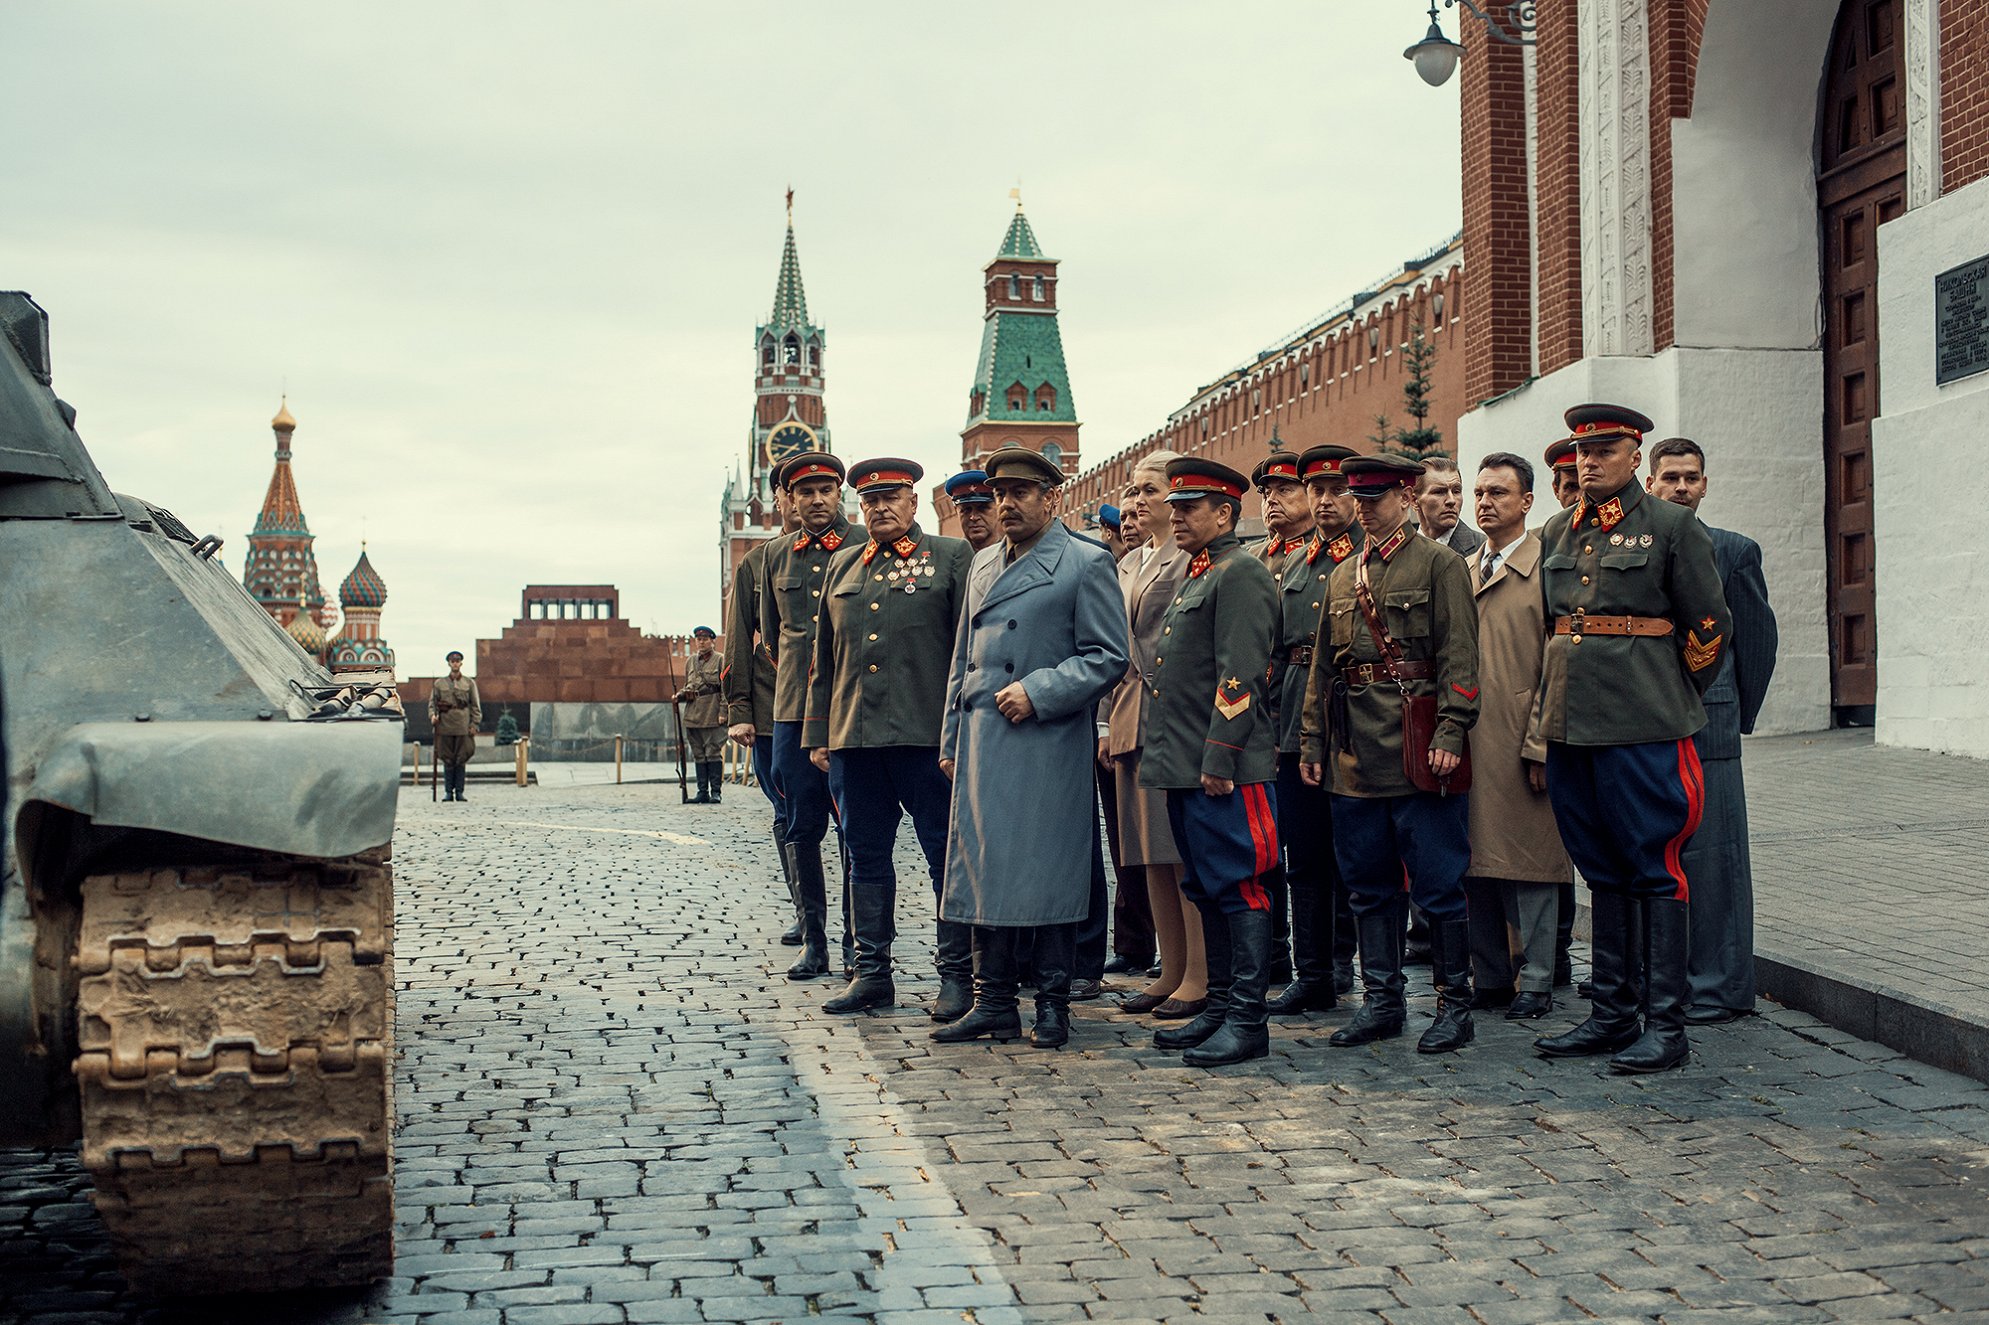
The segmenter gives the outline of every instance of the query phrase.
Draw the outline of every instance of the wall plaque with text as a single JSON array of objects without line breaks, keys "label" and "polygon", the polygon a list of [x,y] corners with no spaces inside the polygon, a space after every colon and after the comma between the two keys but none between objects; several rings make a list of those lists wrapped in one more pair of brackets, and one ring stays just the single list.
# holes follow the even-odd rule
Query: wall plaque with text
[{"label": "wall plaque with text", "polygon": [[1936,381],[1939,385],[1989,370],[1989,256],[1984,256],[1936,276],[1935,329]]}]

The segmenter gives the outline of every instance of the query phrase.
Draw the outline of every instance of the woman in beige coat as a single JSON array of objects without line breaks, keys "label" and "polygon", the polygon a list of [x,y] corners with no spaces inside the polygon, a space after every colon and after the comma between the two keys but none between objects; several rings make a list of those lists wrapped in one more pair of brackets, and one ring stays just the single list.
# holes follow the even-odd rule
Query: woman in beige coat
[{"label": "woman in beige coat", "polygon": [[1165,793],[1139,786],[1138,772],[1148,681],[1165,613],[1185,577],[1189,558],[1173,541],[1167,506],[1165,466],[1176,454],[1164,451],[1145,456],[1133,472],[1129,503],[1122,513],[1123,529],[1144,531],[1146,538],[1118,564],[1131,635],[1128,672],[1108,700],[1108,730],[1099,742],[1099,760],[1114,769],[1120,826],[1121,867],[1144,869],[1161,961],[1161,977],[1123,1003],[1124,1011],[1174,1018],[1195,1016],[1205,1004],[1207,976],[1199,913],[1180,888],[1181,858],[1168,820]]}]

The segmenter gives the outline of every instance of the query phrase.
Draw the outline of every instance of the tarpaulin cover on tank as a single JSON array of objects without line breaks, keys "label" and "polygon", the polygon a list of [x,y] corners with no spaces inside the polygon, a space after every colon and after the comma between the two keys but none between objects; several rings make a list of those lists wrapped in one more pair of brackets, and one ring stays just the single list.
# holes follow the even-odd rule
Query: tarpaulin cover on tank
[{"label": "tarpaulin cover on tank", "polygon": [[338,723],[301,728],[293,723],[194,722],[86,723],[67,729],[41,759],[26,798],[67,808],[105,825],[157,830],[262,850],[316,857],[343,857],[384,844],[392,836],[404,729],[399,723]]}]

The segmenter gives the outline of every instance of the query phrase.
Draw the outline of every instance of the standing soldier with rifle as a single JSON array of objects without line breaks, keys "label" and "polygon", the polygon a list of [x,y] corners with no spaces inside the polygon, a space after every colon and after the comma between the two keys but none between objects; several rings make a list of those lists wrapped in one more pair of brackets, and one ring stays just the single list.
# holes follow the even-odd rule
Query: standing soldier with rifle
[{"label": "standing soldier with rifle", "polygon": [[452,649],[446,656],[450,674],[435,683],[429,698],[429,715],[434,738],[434,759],[445,774],[445,800],[465,802],[466,767],[475,749],[475,735],[481,723],[480,699],[475,682],[462,674],[464,655]]},{"label": "standing soldier with rifle", "polygon": [[723,775],[722,751],[726,733],[726,705],[721,693],[722,665],[715,648],[716,633],[708,626],[697,626],[692,633],[697,649],[688,661],[686,682],[676,695],[682,730],[696,768],[698,794],[690,803],[719,803]]}]

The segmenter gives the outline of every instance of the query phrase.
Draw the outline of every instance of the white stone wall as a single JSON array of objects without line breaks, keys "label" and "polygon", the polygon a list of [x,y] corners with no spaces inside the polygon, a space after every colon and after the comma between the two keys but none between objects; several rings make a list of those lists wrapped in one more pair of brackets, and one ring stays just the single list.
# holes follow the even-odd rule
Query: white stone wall
[{"label": "white stone wall", "polygon": [[1913,210],[1879,229],[1880,416],[1873,423],[1874,484],[1879,648],[1877,739],[1883,743],[1989,758],[1989,508],[1989,373],[1935,386],[1934,281],[1937,274],[1989,252],[1989,181],[1979,182]]},{"label": "white stone wall", "polygon": [[1626,404],[1650,415],[1658,427],[1654,437],[1689,435],[1707,451],[1710,488],[1700,514],[1710,523],[1743,533],[1759,541],[1780,640],[1776,674],[1756,729],[1763,734],[1818,730],[1830,725],[1829,677],[1822,527],[1821,354],[1814,350],[1671,349],[1655,356],[1586,358],[1466,415],[1459,424],[1460,466],[1470,476],[1486,453],[1506,450],[1526,456],[1536,466],[1535,524],[1557,511],[1543,457],[1547,446],[1567,433],[1561,414],[1570,406],[1594,400]]}]

